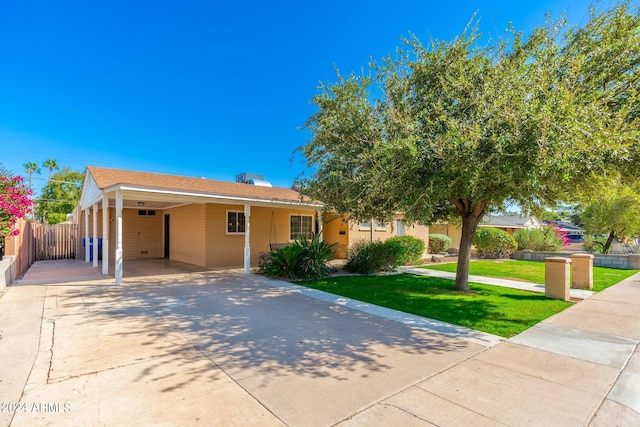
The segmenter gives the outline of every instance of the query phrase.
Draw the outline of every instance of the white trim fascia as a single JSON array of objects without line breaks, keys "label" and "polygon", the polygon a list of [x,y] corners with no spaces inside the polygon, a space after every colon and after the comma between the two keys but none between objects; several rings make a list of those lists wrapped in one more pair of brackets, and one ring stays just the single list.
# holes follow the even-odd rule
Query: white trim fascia
[{"label": "white trim fascia", "polygon": [[[94,178],[90,173],[87,168],[85,171],[85,177],[83,183],[80,197],[79,201],[79,205],[82,210],[86,209],[102,200],[104,196],[104,191],[99,188]],[[94,187],[99,190],[99,195],[90,200],[85,200],[87,196],[86,192],[89,187]]]},{"label": "white trim fascia", "polygon": [[154,194],[159,194],[192,197],[202,197],[200,198],[228,201],[235,201],[245,203],[264,203],[269,205],[302,206],[308,207],[316,209],[323,206],[316,203],[306,202],[302,202],[256,198],[242,196],[222,195],[209,193],[195,192],[190,192],[178,190],[168,190],[156,188],[131,186],[129,185],[116,184],[102,190],[104,192],[110,192],[118,190],[123,191],[131,191],[144,192]]}]

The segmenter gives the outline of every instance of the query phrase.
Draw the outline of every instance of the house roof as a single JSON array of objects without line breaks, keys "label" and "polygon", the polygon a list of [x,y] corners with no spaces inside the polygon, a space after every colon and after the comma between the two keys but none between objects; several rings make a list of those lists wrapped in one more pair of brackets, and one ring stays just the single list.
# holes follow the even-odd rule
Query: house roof
[{"label": "house roof", "polygon": [[291,203],[310,204],[321,206],[321,202],[313,201],[293,189],[274,187],[256,186],[256,185],[166,174],[116,169],[93,166],[87,166],[87,172],[91,175],[100,191],[116,186],[125,187],[133,187],[140,190],[161,190],[207,196],[214,196],[233,199],[237,198],[242,199]]},{"label": "house roof", "polygon": [[554,225],[559,229],[562,231],[565,231],[569,233],[576,232],[576,233],[580,233],[583,231],[580,227],[568,222],[562,221],[548,221],[546,220],[542,222],[547,225]]},{"label": "house roof", "polygon": [[509,216],[485,216],[482,221],[481,225],[484,226],[498,227],[513,228],[523,228],[538,227],[542,224],[533,216],[523,216],[511,215]]}]

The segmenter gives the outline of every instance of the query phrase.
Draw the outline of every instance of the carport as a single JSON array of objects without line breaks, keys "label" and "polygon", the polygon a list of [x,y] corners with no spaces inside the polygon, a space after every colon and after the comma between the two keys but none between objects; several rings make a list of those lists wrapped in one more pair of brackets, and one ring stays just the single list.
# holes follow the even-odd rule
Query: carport
[{"label": "carport", "polygon": [[[100,248],[102,253],[102,275],[109,274],[110,255],[114,257],[116,285],[122,283],[124,260],[140,257],[173,259],[170,249],[177,248],[176,260],[207,267],[211,266],[215,259],[230,259],[222,262],[232,263],[234,258],[241,259],[245,273],[249,273],[257,251],[267,251],[270,243],[289,242],[296,233],[322,233],[321,204],[303,197],[295,190],[154,173],[120,170],[88,166],[86,172],[78,212],[78,222],[82,224],[81,233],[87,242],[97,242],[85,245],[84,259],[97,268]],[[172,215],[180,218],[177,222],[178,230],[171,226]],[[254,219],[257,225],[255,239],[252,226]],[[301,229],[293,229],[299,222]],[[145,223],[137,221],[144,216]]]}]

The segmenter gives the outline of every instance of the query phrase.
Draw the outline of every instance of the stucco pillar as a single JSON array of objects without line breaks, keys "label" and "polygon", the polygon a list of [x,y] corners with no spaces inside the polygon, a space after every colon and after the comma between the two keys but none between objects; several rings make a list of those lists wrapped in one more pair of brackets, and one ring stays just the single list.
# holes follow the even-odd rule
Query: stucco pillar
[{"label": "stucco pillar", "polygon": [[593,262],[594,256],[590,254],[571,254],[572,266],[572,285],[574,288],[589,289],[593,289]]},{"label": "stucco pillar", "polygon": [[251,205],[249,204],[244,204],[245,228],[245,235],[244,258],[244,270],[246,274],[250,274],[251,260],[250,235],[250,227]]},{"label": "stucco pillar", "polygon": [[85,224],[84,237],[84,246],[85,258],[85,262],[89,262],[90,261],[90,257],[89,226],[89,210],[88,208],[84,210],[84,220]]},{"label": "stucco pillar", "polygon": [[97,268],[98,266],[98,223],[97,225],[98,219],[98,204],[94,202],[92,209],[93,216],[91,241],[93,242],[92,249],[92,256],[93,260],[92,263],[92,267]]},{"label": "stucco pillar", "polygon": [[108,275],[109,271],[109,215],[108,198],[105,196],[103,196],[102,205],[103,212],[102,223],[102,234],[103,238],[102,247],[102,275]]},{"label": "stucco pillar", "polygon": [[370,241],[373,242],[375,241],[375,225],[373,217],[370,221]]},{"label": "stucco pillar", "polygon": [[122,216],[123,206],[123,196],[121,190],[116,190],[116,234],[115,238],[116,242],[115,253],[115,279],[116,285],[122,285],[123,269],[123,246],[122,242],[123,234],[123,220]]},{"label": "stucco pillar", "polygon": [[545,265],[545,294],[546,298],[559,299],[566,301],[570,301],[570,271],[571,259],[562,257],[548,257],[544,259]]}]

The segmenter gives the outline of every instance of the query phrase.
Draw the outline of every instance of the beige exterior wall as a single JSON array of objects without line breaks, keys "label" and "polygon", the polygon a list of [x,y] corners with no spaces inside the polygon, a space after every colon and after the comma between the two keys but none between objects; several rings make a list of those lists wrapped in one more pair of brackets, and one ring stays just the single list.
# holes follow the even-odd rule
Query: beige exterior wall
[{"label": "beige exterior wall", "polygon": [[[206,266],[206,205],[202,204],[192,204],[162,211],[160,226],[164,229],[164,215],[170,215],[170,249],[169,253],[170,259],[178,261],[202,266]],[[124,226],[124,234],[128,233],[127,228]],[[162,241],[161,247],[165,246]]]},{"label": "beige exterior wall", "polygon": [[[372,238],[370,227],[361,227],[360,223],[349,221],[346,216],[342,217],[329,213],[325,213],[324,218],[325,219],[323,236],[326,242],[339,244],[334,256],[336,258],[347,258],[348,248],[359,242],[364,241],[371,242]],[[395,216],[390,223],[385,223],[383,227],[379,225],[374,229],[373,238],[374,241],[384,241],[391,237],[397,236],[399,232],[397,225],[397,221],[402,219],[402,216]],[[412,236],[420,239],[425,242],[425,255],[427,252],[429,233],[429,226],[414,225],[412,226],[405,226],[405,235]]]},{"label": "beige exterior wall", "polygon": [[326,212],[323,215],[323,238],[328,244],[336,243],[333,258],[338,259],[343,259],[347,257],[349,241],[349,223],[346,215],[339,215],[334,213]]},{"label": "beige exterior wall", "polygon": [[[156,210],[156,216],[138,216],[138,209],[123,209],[123,260],[150,258],[160,258],[164,256],[164,214],[170,215],[170,258],[174,260],[209,267],[241,267],[244,262],[245,233],[233,234],[227,233],[227,211],[244,211],[244,205],[194,204],[163,210]],[[261,254],[269,252],[271,243],[290,243],[290,215],[313,216],[314,232],[317,213],[315,210],[299,209],[283,209],[251,206],[251,266],[257,266]],[[110,245],[110,259],[115,260],[115,209],[110,207]],[[102,211],[98,211],[98,238],[102,238]],[[84,237],[84,213],[80,213],[79,218],[80,237]],[[89,220],[89,236],[93,234],[93,215],[90,211]],[[79,254],[80,258],[84,258],[84,249],[80,245]]]},{"label": "beige exterior wall", "polygon": [[459,249],[461,240],[461,229],[451,224],[433,224],[430,228],[430,232],[433,234],[440,234],[445,235],[451,238],[451,248],[455,248]]},{"label": "beige exterior wall", "polygon": [[[137,209],[123,209],[123,259],[128,260],[163,257],[163,215],[161,210],[156,210],[156,216],[140,216]],[[109,260],[115,260],[115,208],[109,208]],[[78,215],[80,240],[78,253],[79,259],[84,259],[84,248],[81,243],[85,232],[84,213]],[[97,238],[104,238],[102,231],[102,210],[98,210],[97,219]],[[93,211],[89,212],[89,237],[93,236]]]},{"label": "beige exterior wall", "polygon": [[[211,267],[238,267],[243,265],[244,253],[245,233],[227,234],[227,211],[235,211],[244,212],[244,206],[240,205],[228,205],[206,204],[206,239],[205,243],[206,251],[206,266]],[[253,230],[253,224],[251,224],[251,233]]]},{"label": "beige exterior wall", "polygon": [[[123,209],[123,258],[127,260],[151,258],[160,258],[163,254],[163,212],[157,209],[155,216],[140,216],[137,209]],[[113,241],[115,245],[115,222],[111,222],[114,226],[110,228],[110,246]],[[115,209],[110,214],[110,218],[115,218]],[[98,228],[101,228],[101,219],[99,219]],[[114,258],[109,259],[115,259],[115,251]]]},{"label": "beige exterior wall", "polygon": [[[206,211],[206,246],[207,250],[206,257],[206,267],[238,267],[243,266],[245,237],[244,233],[233,234],[227,233],[227,212],[232,211],[244,212],[244,205],[230,205],[208,204]],[[286,209],[252,206],[250,221],[251,265],[257,266],[261,254],[270,252],[270,243],[290,243],[290,215],[304,215],[313,216],[315,221],[316,212],[312,210],[298,209]]]}]

